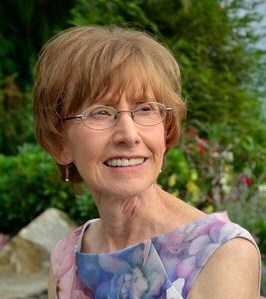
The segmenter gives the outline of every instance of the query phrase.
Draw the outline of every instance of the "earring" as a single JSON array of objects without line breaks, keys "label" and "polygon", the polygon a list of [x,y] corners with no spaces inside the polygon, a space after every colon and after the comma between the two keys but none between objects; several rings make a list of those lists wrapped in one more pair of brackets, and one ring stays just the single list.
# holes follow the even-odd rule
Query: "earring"
[{"label": "earring", "polygon": [[69,165],[66,165],[65,168],[65,182],[69,182],[70,181],[69,176]]}]

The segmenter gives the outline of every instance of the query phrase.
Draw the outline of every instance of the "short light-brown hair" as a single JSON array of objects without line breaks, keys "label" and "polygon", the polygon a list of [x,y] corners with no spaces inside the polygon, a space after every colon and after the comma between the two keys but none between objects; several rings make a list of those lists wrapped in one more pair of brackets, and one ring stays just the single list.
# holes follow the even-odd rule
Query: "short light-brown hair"
[{"label": "short light-brown hair", "polygon": [[[142,92],[145,96],[146,89],[150,88],[155,96],[154,100],[160,102],[174,110],[165,119],[166,147],[169,148],[177,142],[180,134],[181,120],[186,116],[186,106],[181,96],[181,81],[179,67],[173,56],[167,48],[146,33],[135,30],[111,26],[86,26],[70,28],[53,37],[42,49],[36,66],[34,96],[34,111],[37,141],[48,153],[53,154],[54,149],[59,149],[64,139],[64,127],[63,118],[81,112],[82,107],[87,106],[98,101],[110,91],[116,96],[130,85],[132,78],[136,72],[141,85]],[[72,165],[70,174],[72,181],[81,181],[74,164]]]}]

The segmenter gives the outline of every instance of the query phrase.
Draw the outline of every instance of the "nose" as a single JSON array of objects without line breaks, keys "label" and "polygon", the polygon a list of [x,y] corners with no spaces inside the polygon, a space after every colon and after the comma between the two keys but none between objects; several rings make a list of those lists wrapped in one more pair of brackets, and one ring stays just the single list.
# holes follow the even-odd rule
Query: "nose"
[{"label": "nose", "polygon": [[141,138],[139,132],[138,128],[132,117],[131,113],[128,111],[122,111],[125,112],[129,112],[127,113],[122,113],[120,114],[116,123],[114,127],[114,132],[113,139],[115,144],[124,144],[132,146],[133,145],[140,143]]}]

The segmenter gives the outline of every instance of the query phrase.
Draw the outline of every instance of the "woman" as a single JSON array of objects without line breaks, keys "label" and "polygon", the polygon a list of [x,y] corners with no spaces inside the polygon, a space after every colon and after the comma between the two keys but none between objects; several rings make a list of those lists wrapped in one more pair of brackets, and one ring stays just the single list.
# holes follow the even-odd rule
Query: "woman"
[{"label": "woman", "polygon": [[186,113],[186,108],[181,96],[181,83],[178,65],[168,50],[148,35],[144,33],[128,29],[90,26],[69,29],[52,39],[42,50],[37,66],[34,102],[37,141],[55,158],[66,181],[71,181],[75,184],[85,181],[99,211],[100,219],[91,220],[59,242],[52,254],[49,293],[49,298],[186,298],[194,299],[259,298],[260,262],[259,253],[255,243],[249,233],[237,225],[230,222],[225,213],[207,215],[164,191],[155,183],[162,168],[165,152],[179,140],[180,124]]}]

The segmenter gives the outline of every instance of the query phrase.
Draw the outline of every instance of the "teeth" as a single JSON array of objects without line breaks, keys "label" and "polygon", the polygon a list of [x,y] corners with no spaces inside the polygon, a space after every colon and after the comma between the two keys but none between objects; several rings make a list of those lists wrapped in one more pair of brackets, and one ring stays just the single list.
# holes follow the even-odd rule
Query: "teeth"
[{"label": "teeth", "polygon": [[132,159],[112,159],[107,161],[106,164],[111,167],[116,167],[121,166],[119,167],[133,166],[138,165],[144,162],[144,158],[136,158]]}]

